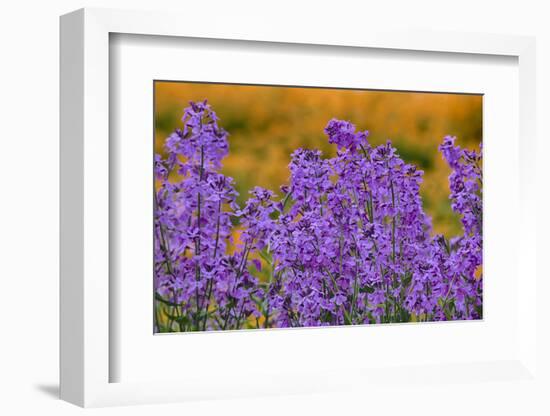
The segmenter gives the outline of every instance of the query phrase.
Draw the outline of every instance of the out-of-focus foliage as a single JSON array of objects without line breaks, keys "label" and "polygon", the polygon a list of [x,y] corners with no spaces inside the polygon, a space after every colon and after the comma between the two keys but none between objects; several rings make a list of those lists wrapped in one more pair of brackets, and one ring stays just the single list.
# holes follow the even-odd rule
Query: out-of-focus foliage
[{"label": "out-of-focus foliage", "polygon": [[322,131],[331,118],[350,120],[360,130],[370,130],[369,140],[374,146],[390,139],[406,162],[411,162],[423,169],[425,174],[421,189],[424,209],[433,219],[434,232],[443,233],[450,237],[459,233],[461,229],[459,218],[450,208],[448,178],[450,170],[438,151],[438,146],[445,135],[457,136],[460,147],[477,149],[482,139],[482,96],[475,95],[353,90],[167,82],[155,82],[155,151],[162,154],[164,142],[175,126],[181,126],[180,116],[190,101],[201,101],[205,99],[216,109],[222,127],[229,132],[230,153],[223,161],[223,173],[235,179],[241,205],[248,197],[248,191],[255,186],[267,187],[278,194],[280,185],[286,183],[289,177],[290,154],[298,147],[321,149],[326,157],[335,156],[335,146],[329,144]]}]

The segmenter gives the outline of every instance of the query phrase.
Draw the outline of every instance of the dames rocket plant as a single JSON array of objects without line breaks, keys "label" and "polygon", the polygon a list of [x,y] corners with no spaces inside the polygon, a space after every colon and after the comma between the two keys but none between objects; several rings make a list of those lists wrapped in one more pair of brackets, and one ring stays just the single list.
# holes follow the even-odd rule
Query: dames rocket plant
[{"label": "dames rocket plant", "polygon": [[374,147],[368,142],[369,131],[357,131],[351,122],[332,119],[324,129],[329,141],[338,148],[335,158],[326,158],[316,149],[296,149],[291,156],[289,182],[281,186],[279,196],[266,189],[255,187],[242,208],[237,203],[233,179],[220,173],[223,159],[229,152],[228,135],[218,124],[218,117],[205,101],[191,103],[182,116],[183,127],[174,131],[165,142],[165,156],[155,156],[155,314],[156,332],[168,332],[343,325],[421,321],[482,319],[482,154],[455,146],[455,137],[446,136],[439,149],[452,170],[450,177],[451,208],[462,217],[462,235],[450,239],[432,233],[431,220],[424,211],[419,193],[423,172],[402,160],[391,142]]}]

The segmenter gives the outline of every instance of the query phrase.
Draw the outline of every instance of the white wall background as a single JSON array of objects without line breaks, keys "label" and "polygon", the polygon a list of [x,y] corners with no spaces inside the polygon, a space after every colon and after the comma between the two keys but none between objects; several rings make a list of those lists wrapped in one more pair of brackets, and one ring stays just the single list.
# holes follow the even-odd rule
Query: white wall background
[{"label": "white wall background", "polygon": [[[327,31],[337,30],[338,25],[364,25],[367,29],[369,22],[386,23],[388,27],[430,28],[440,30],[536,35],[538,44],[538,93],[539,171],[537,179],[540,191],[539,212],[540,270],[549,271],[540,259],[546,257],[543,236],[549,231],[548,220],[543,217],[549,202],[549,176],[545,168],[549,151],[546,119],[550,112],[550,13],[545,8],[547,1],[525,0],[509,2],[501,0],[409,1],[294,1],[138,0],[49,0],[13,0],[4,2],[0,10],[0,141],[0,174],[2,189],[0,200],[0,323],[0,415],[33,414],[77,414],[83,410],[57,400],[58,364],[58,96],[59,77],[58,16],[83,6],[184,11],[191,19],[207,19],[211,13],[226,15],[228,19],[235,13],[246,13],[252,19],[273,19],[281,22],[281,31],[288,25],[301,25],[306,31],[309,18],[326,22]],[[145,414],[164,412],[172,414],[346,414],[369,414],[368,398],[337,393],[320,396],[271,398],[93,410],[94,414]],[[503,401],[488,403],[474,393],[438,409],[427,390],[426,409],[409,409],[409,414],[539,414],[534,401],[520,399],[503,386]],[[397,409],[398,397],[388,403],[388,414]],[[540,291],[550,286],[545,282]]]}]

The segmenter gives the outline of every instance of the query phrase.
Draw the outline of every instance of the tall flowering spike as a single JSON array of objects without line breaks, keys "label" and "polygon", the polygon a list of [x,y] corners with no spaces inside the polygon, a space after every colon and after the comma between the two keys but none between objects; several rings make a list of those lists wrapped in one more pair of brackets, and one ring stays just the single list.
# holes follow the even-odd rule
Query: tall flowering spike
[{"label": "tall flowering spike", "polygon": [[218,170],[221,166],[221,161],[228,153],[227,132],[218,126],[218,118],[206,100],[202,102],[190,102],[190,106],[185,109],[182,119],[184,126],[182,130],[177,130],[169,136],[166,142],[166,148],[168,152],[182,155],[195,165],[202,164]]},{"label": "tall flowering spike", "polygon": [[[165,144],[167,155],[164,160],[160,155],[155,155],[155,175],[159,183],[155,198],[155,288],[160,301],[174,309],[170,314],[179,316],[178,322],[157,323],[157,330],[180,330],[233,329],[242,326],[249,315],[255,311],[255,304],[250,297],[254,294],[259,298],[257,280],[248,273],[246,253],[238,252],[228,255],[228,245],[233,233],[232,217],[236,217],[238,208],[233,180],[219,172],[221,161],[228,151],[227,133],[217,125],[218,117],[205,101],[191,104],[185,111],[182,120],[185,126],[171,134]],[[181,175],[175,180],[168,180],[172,171]],[[217,304],[219,316],[208,313]]]},{"label": "tall flowering spike", "polygon": [[319,207],[320,197],[325,194],[331,189],[330,172],[330,166],[328,161],[322,159],[321,151],[300,148],[292,153],[289,167],[291,175],[290,180],[290,190],[294,203],[294,211],[302,209],[314,209]]},{"label": "tall flowering spike", "polygon": [[454,169],[454,168],[458,167],[459,161],[462,156],[462,152],[459,147],[454,145],[457,136],[444,136],[443,143],[439,146],[439,150],[441,151],[443,156],[448,163],[450,167]]},{"label": "tall flowering spike", "polygon": [[243,210],[239,211],[239,216],[244,229],[241,235],[241,240],[248,249],[253,249],[262,250],[268,244],[268,240],[274,228],[274,222],[270,216],[275,210],[275,206],[273,200],[274,194],[272,191],[259,187],[255,187],[250,191],[251,197],[247,201]]},{"label": "tall flowering spike", "polygon": [[367,144],[366,141],[369,134],[369,131],[359,132],[355,133],[355,127],[351,122],[335,119],[331,119],[324,130],[329,139],[329,143],[337,144],[339,150],[344,148],[355,151],[358,146],[362,144]]},{"label": "tall flowering spike", "polygon": [[456,137],[446,136],[439,148],[450,167],[453,170],[449,178],[451,193],[452,207],[454,211],[461,215],[465,233],[467,235],[478,234],[482,234],[482,154],[480,145],[480,152],[470,151],[466,150],[454,145]]},{"label": "tall flowering spike", "polygon": [[439,236],[434,239],[433,246],[440,254],[432,257],[436,267],[435,272],[438,277],[438,292],[440,296],[436,309],[436,319],[477,319],[482,317],[482,275],[481,271],[482,261],[482,159],[481,144],[479,153],[461,148],[455,145],[456,137],[446,136],[439,149],[452,170],[449,180],[451,193],[452,209],[461,216],[463,227],[463,234],[448,241]]}]

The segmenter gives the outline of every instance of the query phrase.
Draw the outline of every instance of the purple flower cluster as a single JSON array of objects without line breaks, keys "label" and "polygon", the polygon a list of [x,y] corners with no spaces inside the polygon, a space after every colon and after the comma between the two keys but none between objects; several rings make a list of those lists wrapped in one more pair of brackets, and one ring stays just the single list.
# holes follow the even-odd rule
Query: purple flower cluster
[{"label": "purple flower cluster", "polygon": [[183,130],[176,130],[165,143],[166,158],[155,155],[155,174],[158,185],[155,195],[155,297],[162,307],[168,322],[162,322],[157,310],[156,320],[157,330],[182,331],[237,328],[241,326],[250,314],[258,312],[254,297],[263,298],[257,278],[250,274],[248,268],[248,256],[252,247],[247,247],[232,254],[227,253],[232,233],[231,217],[236,215],[239,208],[235,200],[237,194],[234,188],[233,179],[220,173],[221,161],[228,152],[227,133],[217,125],[217,115],[206,102],[192,104],[185,111],[182,119],[184,126]]},{"label": "purple flower cluster", "polygon": [[[184,129],[175,131],[165,143],[166,157],[155,156],[155,169],[157,180],[155,219],[155,294],[158,302],[156,323],[158,331],[180,331],[269,327],[297,327],[439,320],[477,319],[482,317],[482,193],[482,154],[462,149],[454,145],[454,138],[447,136],[439,148],[452,170],[450,181],[452,208],[462,217],[463,235],[448,240],[442,235],[432,236],[430,219],[424,212],[419,190],[423,172],[402,160],[390,142],[373,148],[368,141],[368,132],[357,132],[354,125],[347,121],[331,120],[325,130],[330,143],[336,144],[338,150],[335,158],[324,158],[319,150],[298,149],[291,155],[289,184],[281,186],[281,197],[257,186],[243,208],[238,207],[232,179],[220,174],[221,161],[228,152],[227,133],[217,125],[217,116],[206,102],[190,104],[183,116]],[[233,226],[240,229],[240,244],[231,241]],[[229,247],[237,248],[230,255]]]}]

